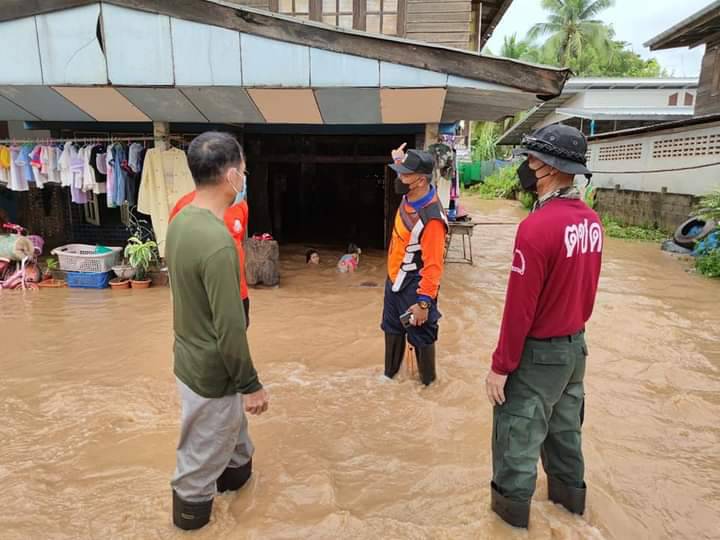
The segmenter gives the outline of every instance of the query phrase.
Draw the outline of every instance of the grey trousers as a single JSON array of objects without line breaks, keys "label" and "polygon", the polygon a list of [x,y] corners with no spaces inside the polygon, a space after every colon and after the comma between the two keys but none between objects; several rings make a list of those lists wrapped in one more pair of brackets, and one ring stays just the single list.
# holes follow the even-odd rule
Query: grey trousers
[{"label": "grey trousers", "polygon": [[248,464],[255,450],[248,434],[248,422],[244,410],[242,396],[238,394],[217,398],[205,398],[195,393],[180,380],[176,378],[181,404],[181,432],[176,454],[176,470],[170,485],[180,498],[188,502],[200,502],[212,499],[216,493],[216,480],[227,467],[239,467]]}]

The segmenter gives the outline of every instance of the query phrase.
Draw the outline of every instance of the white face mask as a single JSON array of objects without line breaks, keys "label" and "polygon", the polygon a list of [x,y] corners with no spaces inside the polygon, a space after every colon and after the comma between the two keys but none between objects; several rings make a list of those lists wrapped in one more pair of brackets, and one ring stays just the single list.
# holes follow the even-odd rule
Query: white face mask
[{"label": "white face mask", "polygon": [[244,199],[246,192],[247,184],[246,180],[246,176],[247,175],[243,174],[243,187],[242,191],[238,190],[234,183],[232,182],[226,177],[227,182],[231,185],[236,194],[233,204],[236,204],[240,202]]},{"label": "white face mask", "polygon": [[242,191],[238,192],[234,201],[234,204],[238,204],[245,200],[247,195],[247,177],[248,176],[244,175],[243,187]]}]

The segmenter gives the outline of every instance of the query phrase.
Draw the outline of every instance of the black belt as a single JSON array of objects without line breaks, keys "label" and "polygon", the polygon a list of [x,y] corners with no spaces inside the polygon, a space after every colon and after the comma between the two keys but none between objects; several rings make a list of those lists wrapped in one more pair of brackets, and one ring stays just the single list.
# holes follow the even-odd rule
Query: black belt
[{"label": "black belt", "polygon": [[579,332],[575,334],[570,335],[553,337],[545,338],[539,338],[529,337],[528,339],[539,342],[571,342],[575,341],[584,336],[585,331],[584,329]]}]

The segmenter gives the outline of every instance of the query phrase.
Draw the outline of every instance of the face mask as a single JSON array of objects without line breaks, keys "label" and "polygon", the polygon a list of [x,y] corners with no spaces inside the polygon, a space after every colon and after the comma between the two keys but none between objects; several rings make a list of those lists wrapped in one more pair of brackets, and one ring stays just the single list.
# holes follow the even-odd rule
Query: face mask
[{"label": "face mask", "polygon": [[395,190],[396,194],[401,195],[406,195],[410,190],[410,186],[407,184],[403,183],[399,176],[398,175],[395,179]]},{"label": "face mask", "polygon": [[245,199],[247,195],[247,178],[245,177],[243,184],[243,190],[237,193],[236,197],[233,204],[238,204],[245,200]]},{"label": "face mask", "polygon": [[521,186],[525,191],[532,192],[537,192],[537,182],[551,174],[549,173],[537,179],[536,172],[530,168],[529,160],[525,160],[519,167],[517,171]]},{"label": "face mask", "polygon": [[243,196],[244,196],[246,186],[244,181],[243,192],[239,191],[237,187],[226,176],[226,181],[229,183],[236,194],[233,204],[235,204],[240,201],[241,201]]}]

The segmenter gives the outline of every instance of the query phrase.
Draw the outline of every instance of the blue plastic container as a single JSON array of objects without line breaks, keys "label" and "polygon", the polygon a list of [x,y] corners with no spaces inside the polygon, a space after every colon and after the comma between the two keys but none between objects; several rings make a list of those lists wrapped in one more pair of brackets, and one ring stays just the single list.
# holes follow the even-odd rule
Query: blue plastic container
[{"label": "blue plastic container", "polygon": [[85,273],[87,272],[66,272],[68,288],[104,289],[108,287],[108,283],[113,272]]}]

